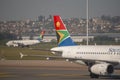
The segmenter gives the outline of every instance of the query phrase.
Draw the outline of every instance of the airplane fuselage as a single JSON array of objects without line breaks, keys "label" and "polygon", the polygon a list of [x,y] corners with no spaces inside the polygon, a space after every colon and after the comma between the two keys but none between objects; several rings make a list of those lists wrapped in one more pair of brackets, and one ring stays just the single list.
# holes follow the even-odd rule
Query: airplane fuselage
[{"label": "airplane fuselage", "polygon": [[5,44],[8,46],[14,46],[15,47],[20,45],[18,44],[24,45],[24,46],[36,44],[41,42],[38,40],[12,40],[10,41],[9,41]]},{"label": "airplane fuselage", "polygon": [[[114,69],[116,69],[116,65],[119,69],[120,67],[120,46],[115,46],[117,45],[112,46],[108,45],[101,45],[103,46],[97,45],[85,45],[87,46],[79,45],[81,46],[76,45],[70,36],[70,35],[60,16],[59,15],[55,15],[54,18],[54,24],[56,32],[57,39],[58,45],[58,47],[54,48],[51,49],[52,53],[59,55],[66,59],[70,59],[67,61],[71,61],[76,62],[80,64],[84,64],[88,66],[88,70],[90,73],[90,77],[93,78],[99,78],[100,75],[110,75],[114,73]],[[60,54],[61,52],[61,56]]]},{"label": "airplane fuselage", "polygon": [[98,45],[94,46],[90,46],[92,45],[87,46],[83,46],[83,45],[81,46],[72,46],[68,47],[70,46],[59,47],[53,48],[50,50],[55,51],[61,51],[62,53],[62,57],[74,59],[87,60],[87,61],[92,60],[90,61],[94,60],[92,61],[98,61],[99,63],[99,61],[103,62],[101,61],[105,62],[103,61],[108,62],[106,61],[110,62],[119,63],[116,65],[120,64],[120,46],[96,46]]}]

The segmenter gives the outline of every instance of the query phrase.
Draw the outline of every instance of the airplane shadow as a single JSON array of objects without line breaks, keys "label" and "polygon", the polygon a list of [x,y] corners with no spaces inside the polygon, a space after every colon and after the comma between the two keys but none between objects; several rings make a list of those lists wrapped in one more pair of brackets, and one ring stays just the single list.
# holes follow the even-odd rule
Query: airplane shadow
[{"label": "airplane shadow", "polygon": [[[111,79],[109,80],[114,79],[120,80],[120,75],[112,75],[110,76],[100,76],[99,79]],[[90,77],[89,75],[83,75],[87,77],[89,76]]]},{"label": "airplane shadow", "polygon": [[102,79],[120,79],[120,75],[112,75],[110,76],[102,76]]}]

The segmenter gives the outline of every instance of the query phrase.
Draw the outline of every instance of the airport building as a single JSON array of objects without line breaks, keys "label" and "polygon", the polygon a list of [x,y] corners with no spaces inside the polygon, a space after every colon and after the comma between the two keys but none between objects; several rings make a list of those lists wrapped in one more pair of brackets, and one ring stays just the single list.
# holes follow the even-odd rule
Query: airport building
[{"label": "airport building", "polygon": [[[92,40],[95,38],[93,37],[100,36],[106,36],[114,38],[116,42],[119,40],[120,40],[120,33],[96,33],[94,34],[89,34],[88,38]],[[71,36],[74,41],[77,42],[82,42],[82,41],[87,39],[87,38],[86,34],[83,34],[79,35],[75,35]],[[53,40],[57,40],[56,36],[54,35],[45,35],[43,40],[48,41],[46,42],[51,42]],[[27,40],[31,39],[30,38],[30,36],[22,36],[22,39]],[[38,39],[39,36],[34,36],[33,39]]]},{"label": "airport building", "polygon": [[[77,42],[82,42],[82,41],[87,39],[87,37],[85,36],[71,36],[74,41]],[[56,36],[53,35],[49,36],[51,35],[47,36],[48,35],[44,36],[44,37],[43,41],[44,40],[47,42],[51,42],[53,40],[57,40]],[[21,38],[24,40],[27,40],[31,38],[29,36],[25,36]],[[89,39],[94,39],[94,36],[89,36]],[[33,37],[33,39],[38,39],[38,36],[34,36],[36,37]]]}]

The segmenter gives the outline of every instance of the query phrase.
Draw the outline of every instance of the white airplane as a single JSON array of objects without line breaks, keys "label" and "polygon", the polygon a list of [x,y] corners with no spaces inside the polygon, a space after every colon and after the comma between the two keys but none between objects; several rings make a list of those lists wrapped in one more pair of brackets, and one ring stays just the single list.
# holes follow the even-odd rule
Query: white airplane
[{"label": "white airplane", "polygon": [[41,42],[43,40],[43,36],[45,32],[46,31],[42,31],[40,34],[39,38],[36,40],[12,40],[7,42],[6,44],[7,46],[20,47],[18,46],[22,47],[26,47],[24,46],[29,47],[31,45],[37,44]]},{"label": "white airplane", "polygon": [[90,77],[93,78],[99,78],[99,76],[111,76],[114,72],[115,69],[120,69],[120,46],[117,46],[113,45],[115,46],[101,45],[76,45],[72,39],[71,39],[70,35],[63,22],[61,18],[61,17],[56,15],[55,17],[54,15],[54,24],[56,32],[58,44],[58,47],[55,47],[51,49],[51,52],[56,55],[58,56],[56,56],[34,55],[23,55],[21,52],[20,55],[21,59],[24,56],[32,56],[47,57],[47,59],[54,58],[62,58],[68,60],[66,61],[71,61],[79,64],[88,66],[88,70],[90,73]]},{"label": "white airplane", "polygon": [[61,18],[61,17],[56,15],[55,17],[54,15],[54,24],[56,32],[58,44],[58,47],[53,48],[51,49],[52,53],[57,54],[55,55],[59,55],[63,58],[65,58],[70,61],[71,61],[88,66],[88,70],[90,73],[90,77],[93,78],[99,78],[100,75],[104,75],[107,76],[112,75],[115,69],[120,69],[120,46],[117,46],[113,45],[115,46],[101,45],[83,45],[85,46],[81,45],[76,45],[72,39],[71,38],[68,31],[65,26]]}]

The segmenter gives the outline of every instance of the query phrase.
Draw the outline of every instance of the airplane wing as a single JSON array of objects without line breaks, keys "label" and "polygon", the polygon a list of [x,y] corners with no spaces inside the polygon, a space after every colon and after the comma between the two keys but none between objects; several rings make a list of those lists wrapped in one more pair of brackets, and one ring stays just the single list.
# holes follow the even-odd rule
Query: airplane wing
[{"label": "airplane wing", "polygon": [[36,55],[24,54],[21,52],[19,54],[21,59],[24,57],[28,57],[26,56],[31,57],[39,57],[49,59],[66,59],[60,56],[56,56],[44,55]]},{"label": "airplane wing", "polygon": [[20,53],[20,58],[27,57],[27,56],[32,57],[37,57],[46,58],[47,60],[56,59],[63,59],[67,61],[73,61],[80,60],[84,62],[95,63],[102,63],[100,62],[105,63],[109,63],[114,65],[118,65],[119,63],[120,62],[112,61],[113,62],[105,60],[100,60],[88,59],[84,59],[80,58],[82,59],[78,58],[80,59],[74,58],[66,58],[61,56],[57,56],[43,55],[32,55],[24,54],[20,52],[19,55]]}]

